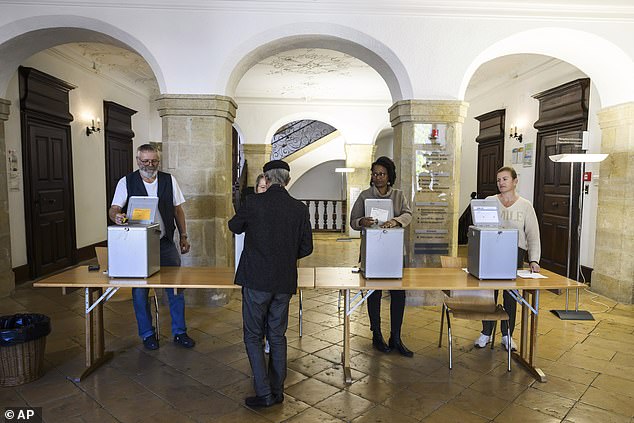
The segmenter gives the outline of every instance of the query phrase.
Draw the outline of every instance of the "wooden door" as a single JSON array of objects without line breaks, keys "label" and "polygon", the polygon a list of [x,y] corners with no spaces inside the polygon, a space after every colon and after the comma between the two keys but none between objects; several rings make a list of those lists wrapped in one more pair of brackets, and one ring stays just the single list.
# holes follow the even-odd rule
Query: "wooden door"
[{"label": "wooden door", "polygon": [[484,198],[498,193],[496,181],[497,171],[504,164],[504,140],[505,110],[497,110],[475,117],[480,123],[479,133],[476,141],[478,145],[477,180],[477,198]]},{"label": "wooden door", "polygon": [[[135,134],[132,129],[132,123],[131,118],[136,112],[136,111],[116,103],[108,101],[104,101],[104,132],[106,167],[106,213],[111,204],[117,184],[120,178],[132,172],[134,164],[133,138]],[[108,218],[108,224],[112,224]]]},{"label": "wooden door", "polygon": [[31,184],[29,192],[31,207],[31,243],[34,277],[51,273],[69,266],[74,263],[75,240],[75,228],[73,198],[72,194],[73,186],[70,170],[70,142],[66,128],[57,128],[47,123],[30,120],[27,126],[30,166],[25,167]]},{"label": "wooden door", "polygon": [[[562,144],[557,142],[558,139],[581,139],[581,130],[568,129],[560,131],[538,133],[537,144],[535,186],[535,199],[534,204],[540,227],[542,254],[540,265],[545,268],[562,275],[575,278],[579,247],[578,240],[578,221],[579,197],[573,194],[571,199],[571,193],[579,193],[580,177],[580,167],[571,163],[556,163],[548,159],[550,155],[581,152],[580,146],[572,144]],[[567,269],[572,269],[568,276]],[[571,187],[571,171],[573,172]]]},{"label": "wooden door", "polygon": [[68,93],[75,86],[32,68],[19,67],[20,108],[22,133],[22,150],[24,174],[25,226],[29,272],[32,279],[54,272],[76,263],[77,259],[75,228],[75,217],[70,126],[73,117],[69,112],[69,98]]},{"label": "wooden door", "polygon": [[587,129],[590,83],[588,77],[566,83],[532,96],[539,100],[539,120],[533,125],[538,130],[535,163],[534,205],[540,227],[542,256],[540,264],[547,269],[574,279],[576,278],[579,255],[579,227],[581,184],[581,170],[579,164],[563,163],[556,163],[548,159],[550,155],[582,152],[582,131]]},{"label": "wooden door", "polygon": [[499,142],[483,143],[478,145],[477,191],[478,198],[485,198],[488,196],[497,194],[498,190],[496,180],[496,172],[502,166],[503,160],[503,145]]}]

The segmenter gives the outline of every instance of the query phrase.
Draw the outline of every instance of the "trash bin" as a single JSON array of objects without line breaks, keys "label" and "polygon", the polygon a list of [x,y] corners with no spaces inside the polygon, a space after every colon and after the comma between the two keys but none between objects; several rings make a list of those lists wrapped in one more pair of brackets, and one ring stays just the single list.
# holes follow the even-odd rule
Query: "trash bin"
[{"label": "trash bin", "polygon": [[14,386],[30,382],[42,376],[43,361],[46,341],[46,336],[51,332],[50,317],[40,314],[16,314],[14,315],[0,317],[0,386]]}]

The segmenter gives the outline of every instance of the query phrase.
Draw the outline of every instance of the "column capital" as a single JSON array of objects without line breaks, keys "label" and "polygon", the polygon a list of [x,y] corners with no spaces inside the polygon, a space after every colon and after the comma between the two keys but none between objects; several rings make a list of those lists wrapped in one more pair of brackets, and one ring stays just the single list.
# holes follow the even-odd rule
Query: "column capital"
[{"label": "column capital", "polygon": [[170,116],[214,116],[226,118],[233,123],[236,115],[237,105],[235,101],[230,97],[218,95],[173,94],[163,94],[156,97],[157,109],[161,117]]},{"label": "column capital", "polygon": [[246,143],[242,145],[243,151],[245,155],[256,154],[264,154],[270,156],[272,150],[272,146],[270,143],[262,144],[250,144]]},{"label": "column capital", "polygon": [[11,102],[8,100],[0,98],[0,121],[4,121],[8,120],[10,112],[10,108]]},{"label": "column capital", "polygon": [[468,102],[453,100],[400,100],[393,104],[389,109],[391,123],[393,127],[404,122],[424,122],[445,123],[456,122],[463,123],[467,114]]},{"label": "column capital", "polygon": [[634,102],[630,102],[604,108],[597,112],[598,122],[601,129],[605,129],[630,124],[634,124]]}]

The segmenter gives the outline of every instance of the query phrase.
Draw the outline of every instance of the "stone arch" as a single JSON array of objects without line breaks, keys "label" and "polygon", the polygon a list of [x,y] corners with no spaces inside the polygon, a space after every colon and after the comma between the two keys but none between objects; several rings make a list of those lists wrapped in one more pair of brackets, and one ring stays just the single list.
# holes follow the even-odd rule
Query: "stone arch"
[{"label": "stone arch", "polygon": [[366,63],[379,73],[389,88],[393,102],[412,97],[413,93],[411,81],[404,65],[394,52],[386,45],[364,33],[344,26],[327,23],[298,23],[273,29],[259,34],[235,49],[224,65],[218,80],[217,86],[226,87],[225,91],[227,96],[233,96],[238,83],[248,69],[266,57],[288,50],[300,48],[321,48],[339,51],[350,55]]},{"label": "stone arch", "polygon": [[459,98],[463,99],[472,76],[482,64],[498,57],[514,54],[538,54],[554,57],[575,66],[591,78],[597,88],[603,107],[619,104],[634,100],[634,61],[620,48],[611,42],[591,33],[563,28],[540,28],[517,33],[495,43],[477,55],[466,70],[460,87]]},{"label": "stone arch", "polygon": [[151,68],[156,78],[161,92],[166,92],[166,84],[160,67],[156,59],[146,46],[137,38],[113,25],[97,19],[70,15],[48,15],[27,18],[13,22],[0,28],[0,57],[2,57],[2,66],[0,66],[0,96],[4,95],[12,76],[19,65],[27,58],[40,51],[62,44],[77,42],[96,42],[108,44],[134,51],[144,58]]}]

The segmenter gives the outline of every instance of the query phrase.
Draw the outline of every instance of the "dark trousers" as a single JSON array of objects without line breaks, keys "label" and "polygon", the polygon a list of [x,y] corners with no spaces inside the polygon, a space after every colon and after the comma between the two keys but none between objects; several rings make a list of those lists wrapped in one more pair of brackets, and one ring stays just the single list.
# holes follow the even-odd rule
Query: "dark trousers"
[{"label": "dark trousers", "polygon": [[[503,307],[509,316],[510,334],[512,337],[515,326],[516,318],[517,303],[506,290],[503,293]],[[495,322],[491,321],[482,321],[482,334],[489,336],[492,334],[493,328]],[[523,266],[527,251],[518,247],[518,261],[517,266],[520,270]],[[505,336],[507,332],[507,323],[503,320],[501,326],[502,334]],[[494,294],[495,301],[497,302],[499,292],[495,289]]]},{"label": "dark trousers", "polygon": [[[270,394],[277,396],[283,392],[287,369],[287,340],[285,334],[288,324],[289,303],[292,295],[266,292],[243,287],[242,292],[243,334],[245,344],[254,379],[254,388],[257,396],[265,396]],[[266,363],[262,342],[264,334],[269,342],[270,348],[268,371]]]},{"label": "dark trousers", "polygon": [[[403,320],[405,305],[406,295],[404,290],[390,290],[390,316],[391,332],[400,335],[401,328]],[[381,330],[381,319],[380,315],[381,311],[381,306],[382,290],[376,290],[367,298],[367,306],[370,323],[370,327],[372,331]]]},{"label": "dark trousers", "polygon": [[[517,303],[515,299],[505,290],[503,292],[503,306],[505,310],[509,314],[510,333],[512,337],[516,320],[516,315]],[[495,321],[482,321],[482,334],[489,336],[492,334],[493,328]],[[501,326],[502,334],[505,336],[507,332],[507,322],[502,320]],[[495,289],[494,295],[496,303],[497,302],[499,291]]]}]

